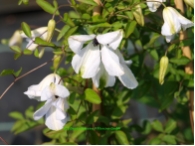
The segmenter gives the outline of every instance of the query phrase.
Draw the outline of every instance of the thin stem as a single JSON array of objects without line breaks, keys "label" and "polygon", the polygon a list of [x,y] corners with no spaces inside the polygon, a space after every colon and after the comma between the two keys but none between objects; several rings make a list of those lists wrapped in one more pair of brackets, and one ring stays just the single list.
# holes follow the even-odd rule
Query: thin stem
[{"label": "thin stem", "polygon": [[50,60],[38,66],[31,70],[20,76],[16,78],[15,79],[5,90],[0,97],[1,100],[2,98],[7,92],[14,84],[16,82],[29,74],[33,72],[46,65],[53,60],[54,59]]},{"label": "thin stem", "polygon": [[0,139],[5,145],[10,145],[5,141],[7,140],[4,140],[1,136]]}]

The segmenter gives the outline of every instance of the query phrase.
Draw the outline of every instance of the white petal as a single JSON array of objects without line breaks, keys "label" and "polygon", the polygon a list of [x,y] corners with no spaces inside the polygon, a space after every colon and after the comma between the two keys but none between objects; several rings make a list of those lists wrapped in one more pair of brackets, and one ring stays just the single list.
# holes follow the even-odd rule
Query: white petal
[{"label": "white petal", "polygon": [[122,68],[121,67],[120,60],[119,62],[119,57],[110,49],[105,46],[103,46],[101,51],[102,61],[106,71],[107,71],[109,75],[114,76],[118,76],[124,74],[124,72]]},{"label": "white petal", "polygon": [[105,34],[99,35],[96,37],[97,40],[100,44],[105,45],[109,44],[109,45],[112,49],[116,50],[120,44],[121,40],[122,40],[123,34],[122,30],[117,30],[119,31],[110,32]]},{"label": "white petal", "polygon": [[185,30],[190,27],[194,26],[194,23],[191,21],[187,19],[181,15],[179,15],[178,18],[179,21],[183,30]]},{"label": "white petal", "polygon": [[124,64],[123,65],[123,69],[124,67],[125,74],[124,74],[120,76],[118,76],[119,79],[124,86],[130,89],[133,89],[137,87],[138,83],[136,79],[130,69]]},{"label": "white petal", "polygon": [[57,114],[56,109],[53,105],[48,112],[46,114],[46,118],[45,123],[48,128],[52,130],[61,130],[66,123],[68,119],[66,118],[65,118],[61,120],[59,120],[55,117],[57,117]]},{"label": "white petal", "polygon": [[41,93],[39,89],[39,85],[31,85],[26,92],[23,93],[26,94],[30,99],[34,99],[32,98],[39,100],[40,100]]},{"label": "white petal", "polygon": [[32,39],[31,41],[29,41],[26,47],[28,50],[34,51],[38,46],[37,44],[33,43]]},{"label": "white petal", "polygon": [[75,36],[70,36],[68,39],[69,46],[72,51],[77,54],[79,54],[80,51],[83,46],[83,44],[87,41],[91,40],[95,38],[95,35],[73,35]]},{"label": "white petal", "polygon": [[70,94],[68,90],[62,85],[55,85],[55,92],[54,90],[55,95],[59,96],[61,98],[65,98],[69,96]]},{"label": "white petal", "polygon": [[167,42],[169,43],[172,39],[173,39],[175,35],[171,35],[169,36],[165,36],[166,38],[165,37],[166,41]]},{"label": "white petal", "polygon": [[51,90],[50,86],[46,86],[43,90],[41,94],[41,101],[44,101],[49,99],[53,99],[54,95],[55,97],[53,90]]},{"label": "white petal", "polygon": [[76,73],[79,73],[79,70],[81,73],[83,78],[89,78],[93,77],[96,73],[97,72],[100,61],[100,55],[99,46],[94,46],[92,42],[90,42],[86,47],[82,49],[79,55],[77,54],[73,57],[72,62],[71,61],[72,66]]},{"label": "white petal", "polygon": [[35,112],[33,116],[34,118],[34,120],[38,120],[44,116],[48,111],[51,107],[52,101],[53,100],[47,100],[45,104],[39,109]]},{"label": "white petal", "polygon": [[116,80],[117,79],[113,76],[108,75],[107,78],[107,82],[105,87],[110,87],[114,86]]},{"label": "white petal", "polygon": [[47,27],[41,27],[36,29],[35,29],[31,31],[31,35],[33,38],[36,37],[41,37],[41,35],[45,34],[47,31]]},{"label": "white petal", "polygon": [[65,109],[65,99],[59,98],[57,102],[56,109],[56,119],[61,120],[65,118],[66,118]]}]

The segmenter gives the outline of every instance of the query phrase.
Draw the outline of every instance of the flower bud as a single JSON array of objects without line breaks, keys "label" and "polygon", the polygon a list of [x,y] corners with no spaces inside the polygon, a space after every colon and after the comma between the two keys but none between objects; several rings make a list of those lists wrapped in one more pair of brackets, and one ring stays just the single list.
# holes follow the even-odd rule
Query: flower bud
[{"label": "flower bud", "polygon": [[49,19],[48,25],[47,36],[46,41],[49,42],[50,42],[53,36],[53,35],[55,28],[56,23],[55,20],[51,19],[50,21]]},{"label": "flower bud", "polygon": [[142,13],[142,10],[140,5],[136,5],[135,8],[135,10],[133,10],[133,14],[135,18],[135,19],[139,25],[144,26],[144,17]]},{"label": "flower bud", "polygon": [[54,55],[53,66],[55,70],[57,69],[60,63],[61,57],[61,55]]},{"label": "flower bud", "polygon": [[194,8],[194,0],[184,0],[185,3],[193,8]]},{"label": "flower bud", "polygon": [[20,31],[18,30],[16,30],[12,36],[9,41],[9,44],[10,48],[12,46],[20,46],[22,43],[22,38],[20,34]]},{"label": "flower bud", "polygon": [[168,63],[169,61],[167,56],[163,56],[160,61],[160,65],[159,78],[159,83],[162,85],[164,82],[164,76],[165,76],[168,65]]}]

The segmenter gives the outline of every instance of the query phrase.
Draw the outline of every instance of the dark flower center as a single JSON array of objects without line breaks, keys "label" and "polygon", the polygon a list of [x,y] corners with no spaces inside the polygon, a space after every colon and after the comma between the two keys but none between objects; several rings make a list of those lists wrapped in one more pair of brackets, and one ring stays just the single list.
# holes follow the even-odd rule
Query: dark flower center
[{"label": "dark flower center", "polygon": [[93,45],[95,46],[99,45],[99,43],[96,38],[93,40]]},{"label": "dark flower center", "polygon": [[55,96],[56,99],[60,97],[56,95]]}]

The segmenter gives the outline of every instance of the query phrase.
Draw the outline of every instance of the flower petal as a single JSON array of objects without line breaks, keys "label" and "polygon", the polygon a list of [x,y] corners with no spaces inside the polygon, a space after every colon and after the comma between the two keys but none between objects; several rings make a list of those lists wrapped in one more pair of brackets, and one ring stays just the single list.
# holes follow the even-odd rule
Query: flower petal
[{"label": "flower petal", "polygon": [[95,35],[73,35],[75,36],[70,36],[68,39],[69,46],[72,51],[77,54],[79,54],[79,52],[80,52],[82,48],[84,43],[87,41],[91,40],[95,38]]},{"label": "flower petal", "polygon": [[31,86],[27,88],[29,89],[25,92],[23,93],[25,94],[31,99],[35,98],[34,99],[40,100],[41,93],[39,89],[39,85],[31,85]]},{"label": "flower petal", "polygon": [[161,30],[161,34],[165,36],[166,37],[166,41],[169,42],[174,38],[175,34],[172,34],[170,28],[167,23],[164,23]]},{"label": "flower petal", "polygon": [[51,107],[52,103],[52,100],[47,100],[45,104],[39,109],[35,112],[33,116],[34,118],[34,120],[38,120],[44,116],[48,111]]},{"label": "flower petal", "polygon": [[[81,66],[82,64],[82,59],[83,55],[79,56],[81,55],[75,54],[73,57],[71,64],[75,72],[78,74]],[[84,53],[82,50],[82,55]]]},{"label": "flower petal", "polygon": [[34,51],[38,46],[38,45],[34,43],[32,42],[34,41],[30,40],[27,45],[26,48],[29,50]]},{"label": "flower petal", "polygon": [[57,117],[56,119],[57,115],[56,109],[53,105],[46,114],[46,118],[45,123],[48,128],[52,130],[61,130],[66,123],[68,119],[69,118],[65,118],[61,120],[58,120]]},{"label": "flower petal", "polygon": [[59,96],[61,98],[65,98],[69,96],[70,94],[68,90],[62,85],[55,85],[55,92],[54,90],[55,95]]},{"label": "flower petal", "polygon": [[118,30],[118,31],[111,32],[104,34],[98,35],[96,38],[99,43],[103,45],[105,45],[109,44],[109,45],[112,49],[116,50],[120,44],[121,40],[122,40],[123,34],[122,30]]},{"label": "flower petal", "polygon": [[124,86],[130,89],[133,89],[137,87],[138,83],[136,79],[131,71],[126,65],[127,64],[123,64],[123,67],[125,74],[124,74],[120,76],[118,76],[119,79]]},{"label": "flower petal", "polygon": [[66,118],[65,109],[65,99],[59,98],[57,102],[56,109],[56,119],[61,120],[65,118]]},{"label": "flower petal", "polygon": [[185,30],[190,27],[194,26],[194,23],[191,21],[187,19],[181,15],[178,15],[178,19],[180,23],[183,30]]},{"label": "flower petal", "polygon": [[101,51],[102,61],[106,71],[107,71],[109,75],[114,76],[118,76],[124,74],[124,72],[122,68],[119,60],[119,56],[116,55],[118,54],[116,54],[110,49],[106,46],[103,46]]},{"label": "flower petal", "polygon": [[47,86],[42,90],[41,95],[41,101],[44,101],[49,99],[53,99],[54,95],[55,96],[53,91],[50,87],[50,86],[51,85]]}]

